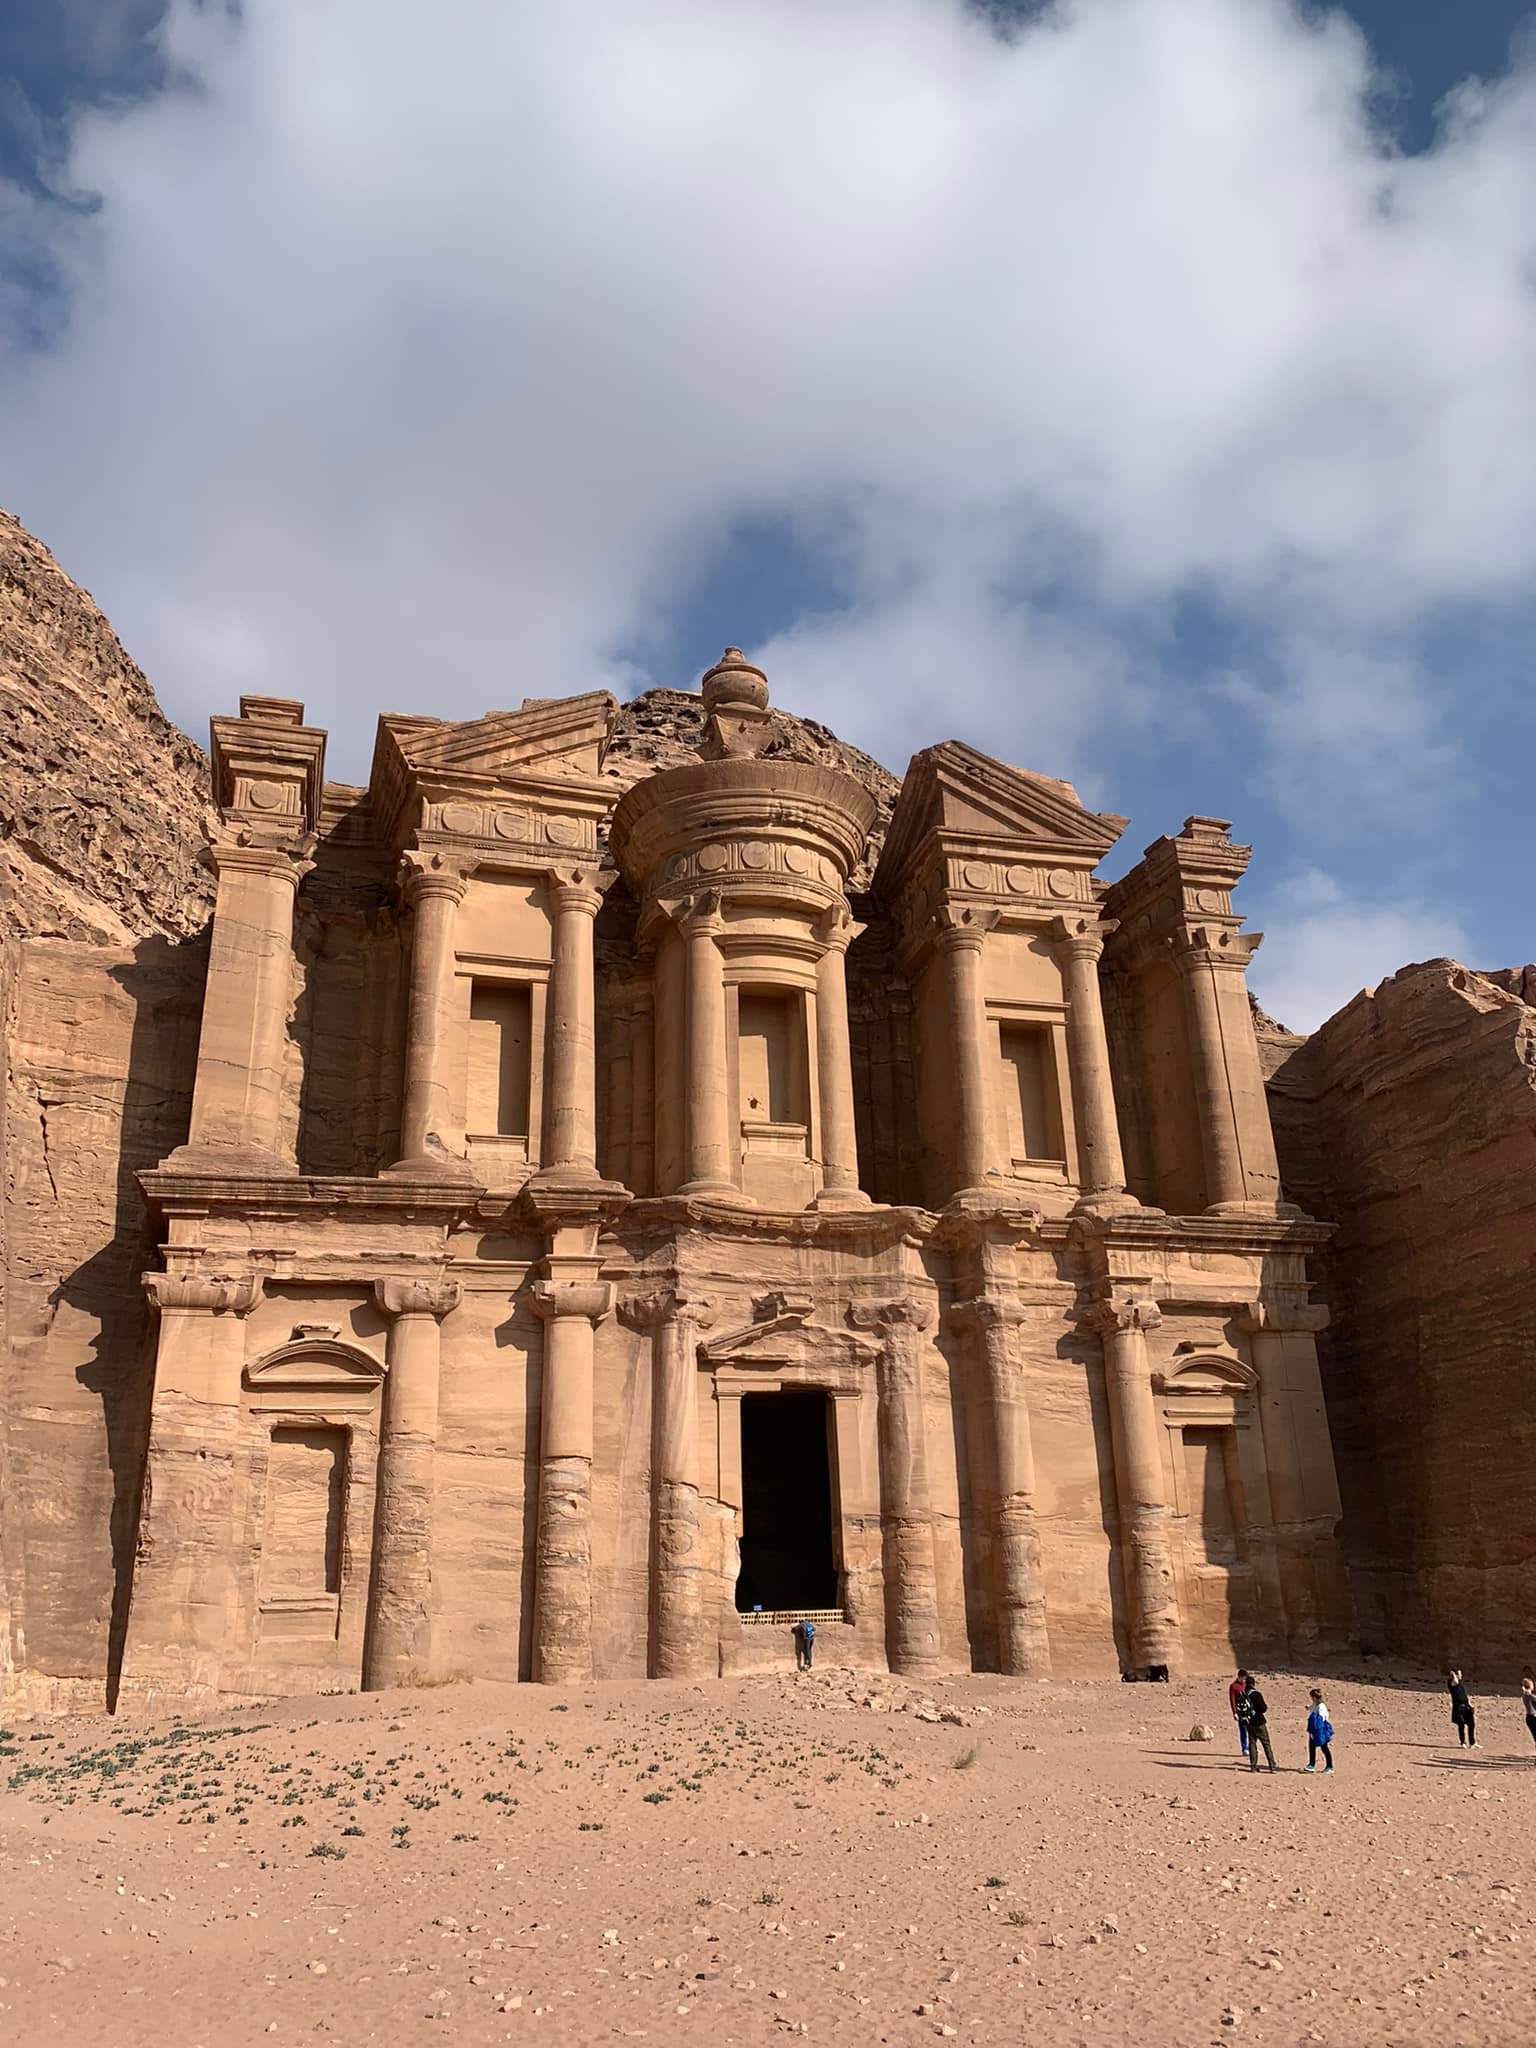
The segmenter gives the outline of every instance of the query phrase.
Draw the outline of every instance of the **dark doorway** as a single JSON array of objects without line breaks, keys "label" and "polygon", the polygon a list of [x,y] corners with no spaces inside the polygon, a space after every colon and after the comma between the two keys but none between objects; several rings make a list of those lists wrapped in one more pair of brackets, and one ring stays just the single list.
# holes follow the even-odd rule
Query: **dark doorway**
[{"label": "dark doorway", "polygon": [[837,1569],[834,1550],[829,1398],[822,1392],[796,1392],[746,1396],[741,1403],[742,1537],[736,1600],[737,1611],[833,1608],[838,1604]]}]

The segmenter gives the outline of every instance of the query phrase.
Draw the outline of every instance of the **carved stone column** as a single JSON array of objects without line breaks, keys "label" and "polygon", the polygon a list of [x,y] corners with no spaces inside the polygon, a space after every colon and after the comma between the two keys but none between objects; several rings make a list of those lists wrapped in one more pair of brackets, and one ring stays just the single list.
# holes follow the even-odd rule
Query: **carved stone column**
[{"label": "carved stone column", "polygon": [[[645,1197],[655,1193],[655,1097],[654,992],[648,984],[637,991],[632,1016],[633,1049],[632,1058],[633,1076],[631,1138],[629,1153],[630,1187],[636,1196]],[[641,954],[641,968],[649,973],[655,954],[647,948]]]},{"label": "carved stone column", "polygon": [[296,1168],[282,1151],[284,1065],[293,967],[293,924],[296,889],[310,865],[313,837],[297,838],[290,848],[248,843],[248,836],[226,827],[215,838],[208,852],[218,878],[188,1141],[165,1162],[172,1170],[214,1166],[225,1170],[292,1173]]},{"label": "carved stone column", "polygon": [[1279,1195],[1278,1167],[1247,995],[1245,967],[1258,939],[1225,930],[1197,928],[1175,955],[1184,983],[1208,1209],[1273,1214]]},{"label": "carved stone column", "polygon": [[1326,1306],[1261,1299],[1248,1305],[1234,1320],[1246,1336],[1259,1382],[1258,1405],[1273,1521],[1272,1534],[1289,1647],[1293,1656],[1303,1662],[1343,1647],[1350,1633],[1352,1603],[1336,1534],[1342,1510],[1315,1342],[1330,1317]]},{"label": "carved stone column", "polygon": [[1180,1664],[1180,1627],[1163,1464],[1145,1334],[1161,1325],[1160,1311],[1150,1299],[1101,1303],[1084,1320],[1102,1336],[1119,1520],[1121,1566],[1127,1608],[1126,1627],[1132,1670],[1164,1665],[1175,1674]]},{"label": "carved stone column", "polygon": [[407,855],[404,895],[413,912],[401,1129],[401,1157],[394,1171],[438,1178],[471,1180],[469,1163],[447,1153],[441,1136],[451,1123],[450,1074],[454,1032],[455,916],[468,884],[463,869],[436,856]]},{"label": "carved stone column", "polygon": [[539,1183],[589,1183],[597,1180],[595,1094],[596,1077],[593,924],[604,897],[592,870],[578,868],[552,872],[549,885],[554,914],[553,959],[547,1016],[542,1155]]},{"label": "carved stone column", "polygon": [[846,980],[846,954],[851,941],[864,928],[853,923],[844,912],[833,912],[817,928],[826,948],[818,963],[816,1001],[819,1101],[823,1183],[814,1205],[818,1208],[845,1208],[867,1205],[869,1199],[859,1184],[851,1041]]},{"label": "carved stone column", "polygon": [[592,1679],[593,1673],[591,1559],[591,1499],[594,1440],[593,1392],[595,1327],[612,1309],[612,1287],[586,1277],[541,1281],[533,1294],[533,1307],[545,1324],[541,1409],[540,1473],[536,1536],[533,1677],[548,1684]]},{"label": "carved stone column", "polygon": [[741,1200],[735,1181],[735,1158],[728,1092],[727,1033],[723,959],[717,941],[723,927],[718,893],[708,892],[695,900],[681,919],[686,951],[687,1066],[685,1076],[686,1179],[680,1193]]},{"label": "carved stone column", "polygon": [[620,1304],[620,1314],[632,1327],[652,1331],[652,1495],[651,1676],[701,1678],[715,1669],[704,1635],[707,1575],[701,1536],[697,1436],[697,1333],[713,1322],[713,1305],[708,1299],[681,1289],[630,1296]]},{"label": "carved stone column", "polygon": [[855,1327],[877,1332],[881,1340],[876,1366],[887,1659],[893,1672],[925,1675],[941,1668],[935,1545],[929,1491],[922,1392],[921,1337],[932,1318],[931,1304],[911,1296],[888,1302],[852,1305],[848,1317]]},{"label": "carved stone column", "polygon": [[159,1314],[152,1412],[138,1527],[134,1573],[117,1704],[125,1709],[212,1698],[218,1693],[234,1602],[237,1476],[242,1464],[244,1320],[262,1297],[259,1275],[145,1274],[144,1285]]},{"label": "carved stone column", "polygon": [[433,1515],[440,1376],[440,1324],[462,1299],[460,1282],[435,1273],[429,1277],[380,1279],[373,1288],[379,1308],[390,1318],[377,1473],[373,1552],[363,1676],[364,1690],[377,1690],[431,1676]]},{"label": "carved stone column", "polygon": [[1067,999],[1066,1032],[1080,1162],[1081,1208],[1099,1213],[1139,1207],[1126,1193],[1124,1165],[1099,980],[1099,967],[1106,932],[1097,919],[1073,916],[1055,921],[1056,954],[1063,968]]},{"label": "carved stone column", "polygon": [[1015,1333],[1027,1313],[1017,1301],[991,1294],[954,1304],[950,1312],[951,1325],[979,1350],[979,1368],[987,1390],[993,1452],[995,1492],[992,1556],[1000,1670],[1011,1675],[1046,1677],[1051,1667],[1040,1541],[1036,1517],[1034,1454],[1026,1377],[1016,1352]]},{"label": "carved stone column", "polygon": [[[982,978],[981,951],[986,933],[996,922],[998,912],[947,906],[939,912],[936,947],[945,983],[949,1029],[948,1047],[954,1115],[953,1175],[956,1183],[951,1193],[985,1191],[993,1155],[992,1134],[991,1038]],[[929,1073],[929,1086],[941,1078]]]}]

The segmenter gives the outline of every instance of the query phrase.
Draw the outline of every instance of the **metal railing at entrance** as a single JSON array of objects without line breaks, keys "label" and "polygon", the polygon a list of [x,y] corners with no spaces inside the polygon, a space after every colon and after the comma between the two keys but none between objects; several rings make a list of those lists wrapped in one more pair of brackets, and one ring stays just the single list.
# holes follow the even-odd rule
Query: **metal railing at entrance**
[{"label": "metal railing at entrance", "polygon": [[765,1625],[788,1626],[809,1621],[819,1627],[826,1625],[842,1625],[847,1618],[841,1609],[792,1609],[788,1610],[759,1610],[739,1613],[738,1618],[743,1625]]}]

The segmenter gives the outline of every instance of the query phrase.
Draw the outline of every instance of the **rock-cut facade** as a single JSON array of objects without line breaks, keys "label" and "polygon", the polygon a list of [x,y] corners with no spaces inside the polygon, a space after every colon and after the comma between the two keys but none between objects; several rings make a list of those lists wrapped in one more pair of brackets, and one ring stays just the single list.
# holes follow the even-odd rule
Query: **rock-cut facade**
[{"label": "rock-cut facade", "polygon": [[1125,821],[1085,809],[1069,786],[947,741],[916,756],[894,796],[786,738],[762,675],[733,650],[706,677],[687,757],[609,759],[618,706],[601,693],[463,722],[384,716],[366,790],[326,783],[323,736],[291,701],[253,697],[213,725],[215,915],[198,994],[186,1140],[139,1177],[154,1239],[142,1474],[116,1617],[115,1692],[121,1706],[491,1676],[567,1682],[642,1674],[700,1679],[785,1659],[788,1622],[813,1615],[824,1654],[911,1674],[975,1667],[1028,1677],[1214,1669],[1241,1657],[1311,1661],[1352,1636],[1308,1267],[1325,1231],[1281,1200],[1232,892],[1248,859],[1219,820],[1194,817],[1109,888],[1095,874]]}]

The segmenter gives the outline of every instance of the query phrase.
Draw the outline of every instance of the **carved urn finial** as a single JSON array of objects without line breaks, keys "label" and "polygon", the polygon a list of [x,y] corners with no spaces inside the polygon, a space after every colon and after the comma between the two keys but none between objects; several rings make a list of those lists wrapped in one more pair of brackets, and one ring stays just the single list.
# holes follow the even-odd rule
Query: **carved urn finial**
[{"label": "carved urn finial", "polygon": [[739,647],[726,647],[720,661],[703,676],[701,686],[707,712],[744,707],[765,710],[769,702],[768,684],[764,672],[748,662]]},{"label": "carved urn finial", "polygon": [[739,648],[727,647],[720,661],[703,676],[701,685],[706,715],[706,756],[755,756],[761,752],[771,734],[768,685],[764,672],[746,660]]}]

